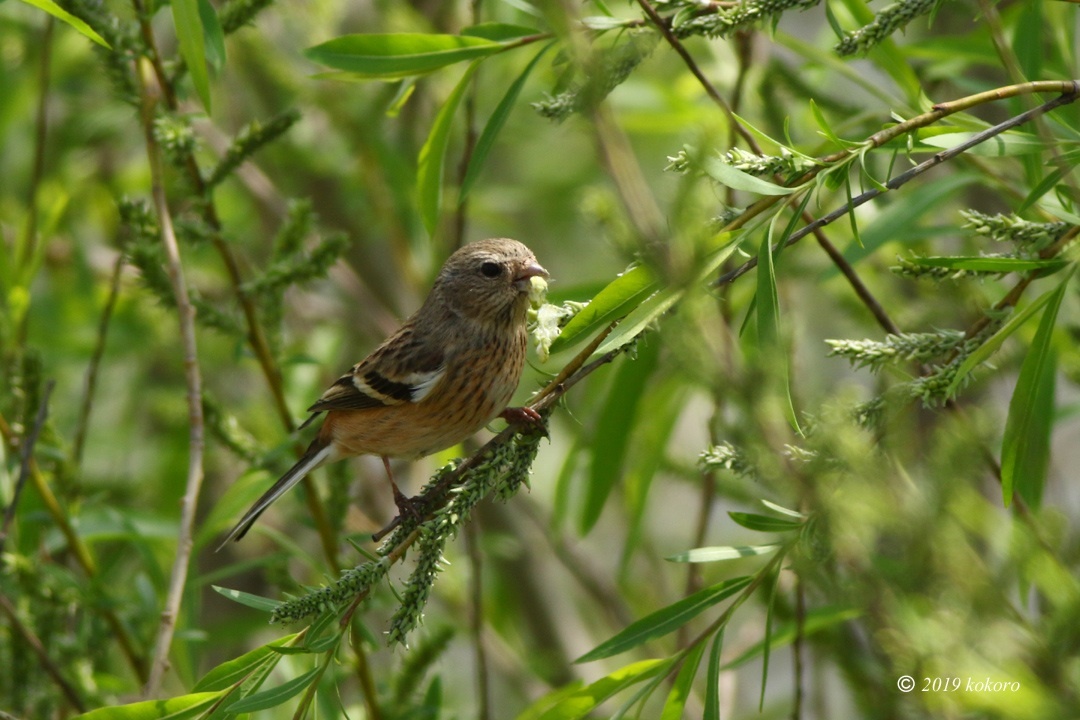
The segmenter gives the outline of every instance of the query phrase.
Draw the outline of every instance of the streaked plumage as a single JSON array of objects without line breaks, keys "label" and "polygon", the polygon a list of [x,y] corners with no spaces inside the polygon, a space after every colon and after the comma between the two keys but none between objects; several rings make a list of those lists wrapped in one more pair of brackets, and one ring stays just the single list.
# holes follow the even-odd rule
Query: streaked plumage
[{"label": "streaked plumage", "polygon": [[268,506],[315,468],[350,456],[372,454],[381,456],[389,473],[388,457],[416,459],[459,443],[503,412],[515,391],[524,364],[527,339],[525,324],[531,278],[548,275],[527,247],[511,239],[489,239],[463,246],[446,261],[423,305],[404,325],[366,358],[334,382],[310,408],[305,427],[325,412],[322,426],[302,458],[259,499],[225,538],[239,540]]}]

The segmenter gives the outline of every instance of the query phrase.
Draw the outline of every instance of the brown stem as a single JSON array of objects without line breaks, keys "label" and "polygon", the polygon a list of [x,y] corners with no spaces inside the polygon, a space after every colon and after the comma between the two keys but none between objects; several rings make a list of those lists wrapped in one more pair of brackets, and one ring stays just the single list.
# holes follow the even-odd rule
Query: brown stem
[{"label": "brown stem", "polygon": [[72,465],[77,468],[81,465],[86,438],[89,428],[89,421],[96,389],[98,374],[105,349],[108,330],[119,295],[123,268],[125,264],[124,255],[120,252],[115,260],[110,280],[109,293],[99,321],[95,345],[87,367],[84,392],[75,429],[71,458]]},{"label": "brown stem", "polygon": [[761,155],[761,150],[752,134],[738,122],[731,108],[704,74],[693,58],[670,28],[670,24],[663,19],[648,0],[637,0],[642,9],[656,28],[661,32],[667,43],[671,46],[684,62],[690,71],[702,86],[706,93],[724,112],[735,132],[742,137],[752,151]]},{"label": "brown stem", "polygon": [[[1075,101],[1080,95],[1080,81],[1070,81],[1069,91],[1037,107],[1013,117],[973,136],[962,144],[935,154],[931,158],[892,178],[881,187],[875,187],[857,196],[847,203],[794,233],[784,243],[785,247],[793,244],[812,232],[842,217],[856,208],[885,193],[898,188],[929,170],[960,155],[973,147],[1015,127],[1019,126],[1058,107]],[[715,281],[715,285],[728,284],[758,265],[756,256]]]},{"label": "brown stem", "polygon": [[489,670],[486,650],[483,641],[484,608],[483,597],[483,559],[480,552],[475,523],[468,523],[465,528],[465,545],[471,571],[469,582],[469,632],[474,654],[474,672],[476,679],[477,702],[478,706],[477,716],[478,720],[489,720],[492,716],[491,711]]},{"label": "brown stem", "polygon": [[144,60],[139,63],[138,74],[142,99],[141,116],[151,178],[151,193],[165,251],[167,271],[172,285],[179,319],[189,414],[189,460],[184,494],[181,501],[181,514],[176,555],[173,563],[168,590],[155,643],[155,649],[143,695],[150,699],[158,694],[169,666],[169,654],[187,578],[193,544],[193,534],[197,504],[204,475],[203,456],[205,441],[204,421],[202,409],[202,381],[198,361],[195,325],[195,311],[189,296],[185,276],[164,188],[164,166],[154,131],[154,123],[160,90],[148,62]]},{"label": "brown stem", "polygon": [[[270,391],[276,412],[286,431],[290,434],[297,428],[286,402],[282,376],[258,317],[257,307],[245,288],[238,260],[223,235],[223,227],[195,155],[188,152],[184,157],[183,165],[188,181],[196,194],[204,200],[201,204],[204,222],[211,231],[212,244],[221,258],[234,294],[244,316],[247,339]],[[337,560],[337,539],[320,501],[313,480],[309,477],[301,481],[308,510],[317,529],[327,562],[335,572],[340,569]],[[174,112],[178,110],[179,104],[173,87],[160,62],[160,56],[149,17],[140,10],[139,17],[144,41],[167,108]],[[304,447],[298,443],[295,449],[297,456],[303,453]],[[136,8],[141,10],[141,0],[135,0]]]}]

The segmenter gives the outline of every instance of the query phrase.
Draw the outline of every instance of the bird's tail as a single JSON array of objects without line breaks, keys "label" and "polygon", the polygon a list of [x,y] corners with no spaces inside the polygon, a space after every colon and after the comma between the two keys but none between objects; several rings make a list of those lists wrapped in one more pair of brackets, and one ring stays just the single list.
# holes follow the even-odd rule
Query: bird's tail
[{"label": "bird's tail", "polygon": [[262,513],[275,501],[312,471],[330,459],[333,453],[333,444],[324,442],[317,437],[310,445],[302,458],[295,464],[265,493],[253,505],[234,528],[228,534],[218,549],[219,550],[232,540],[239,541],[248,531]]}]

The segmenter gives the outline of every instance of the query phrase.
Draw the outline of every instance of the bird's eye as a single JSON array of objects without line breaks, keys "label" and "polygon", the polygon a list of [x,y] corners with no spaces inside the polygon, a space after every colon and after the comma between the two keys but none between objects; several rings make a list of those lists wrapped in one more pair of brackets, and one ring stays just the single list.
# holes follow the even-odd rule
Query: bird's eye
[{"label": "bird's eye", "polygon": [[480,270],[483,275],[489,278],[493,278],[497,277],[501,274],[502,270],[501,266],[497,263],[492,261],[486,261],[480,266]]}]

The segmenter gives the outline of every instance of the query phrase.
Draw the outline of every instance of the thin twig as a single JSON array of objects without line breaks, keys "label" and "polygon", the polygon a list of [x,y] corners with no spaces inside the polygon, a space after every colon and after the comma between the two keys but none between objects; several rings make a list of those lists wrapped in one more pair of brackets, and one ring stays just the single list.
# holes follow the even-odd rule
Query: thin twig
[{"label": "thin twig", "polygon": [[[702,479],[698,504],[698,510],[693,533],[689,547],[696,548],[705,546],[716,494],[716,472],[710,468],[701,472]],[[684,596],[689,596],[701,589],[703,585],[702,577],[703,569],[701,563],[687,563],[687,572],[684,587]],[[689,634],[689,625],[683,625],[679,629],[675,646],[682,648],[686,647]],[[710,444],[714,446],[718,444],[719,440],[714,429],[714,422],[710,422]],[[719,404],[713,416],[719,413]]]},{"label": "thin twig", "polygon": [[606,102],[601,102],[593,110],[591,116],[595,139],[605,168],[615,187],[626,214],[649,254],[661,260],[668,243],[663,242],[665,223],[661,212],[650,190],[634,154],[629,141],[615,119]]},{"label": "thin twig", "polygon": [[[196,195],[203,199],[200,205],[204,221],[211,232],[211,242],[221,258],[234,294],[244,317],[248,342],[264,376],[279,418],[287,433],[295,432],[296,424],[286,402],[282,374],[260,322],[255,302],[246,289],[238,261],[231,247],[224,237],[223,226],[195,155],[189,151],[183,158],[183,166],[188,180]],[[337,537],[329,522],[311,477],[307,477],[301,482],[308,511],[318,532],[328,563],[335,572],[339,569],[337,558]],[[141,0],[135,0],[144,41],[167,108],[173,112],[180,110],[176,95],[161,61],[149,15],[142,11]],[[295,447],[296,456],[302,454],[304,447],[298,443]]]},{"label": "thin twig", "polygon": [[[741,88],[745,75],[745,62],[748,51],[748,40],[740,43],[740,71],[737,77],[735,99],[730,106],[705,76],[693,58],[670,28],[670,22],[661,17],[648,0],[638,0],[639,4],[670,45],[683,60],[688,68],[705,90],[707,95],[719,106],[727,117],[732,127],[754,153],[761,155],[762,151],[753,134],[738,121],[733,108],[741,94]],[[822,248],[849,282],[857,295],[887,332],[899,333],[899,329],[888,316],[883,307],[873,296],[848,262],[819,229],[814,231],[815,237]],[[809,212],[804,210],[803,214],[804,222],[813,223],[813,219]]]},{"label": "thin twig", "polygon": [[0,592],[0,607],[8,617],[12,627],[23,639],[37,657],[42,667],[60,689],[67,701],[77,712],[82,713],[86,712],[86,707],[75,688],[67,681],[60,669],[49,656],[43,644],[31,628],[22,622],[15,607],[4,593]]},{"label": "thin twig", "polygon": [[203,478],[204,422],[202,408],[202,382],[198,362],[195,328],[195,311],[189,296],[178,246],[165,193],[163,162],[154,132],[154,122],[161,91],[147,61],[141,60],[137,68],[142,98],[141,116],[151,177],[151,193],[165,251],[167,268],[175,296],[182,344],[189,417],[189,454],[185,492],[181,502],[181,515],[175,556],[150,668],[150,674],[143,693],[148,698],[158,695],[169,664],[169,654],[187,578],[193,544],[193,532],[196,508]]},{"label": "thin twig", "polygon": [[114,264],[110,281],[109,293],[99,321],[96,342],[86,372],[84,392],[76,425],[71,456],[73,467],[78,468],[81,464],[97,382],[98,373],[105,349],[108,330],[120,291],[122,273],[125,262],[124,254],[119,252]]},{"label": "thin twig", "polygon": [[[833,263],[848,281],[855,293],[885,331],[895,335],[901,334],[901,330],[890,317],[887,312],[858,275],[851,264],[823,233],[819,226],[813,230],[814,237]],[[807,228],[816,222],[808,212],[804,211],[803,218],[808,223]]]},{"label": "thin twig", "polygon": [[675,35],[670,26],[659,14],[648,0],[636,0],[652,23],[661,33],[667,42],[682,59],[690,71],[702,86],[706,93],[722,110],[728,118],[733,129],[747,144],[754,153],[761,154],[761,150],[752,134],[736,118],[731,108],[704,74],[693,58],[682,43]]},{"label": "thin twig", "polygon": [[[464,121],[465,127],[463,145],[458,171],[458,193],[462,187],[473,156],[478,138],[476,123],[476,113],[480,68],[478,68],[464,99]],[[450,249],[455,250],[464,244],[467,230],[468,212],[468,198],[460,199],[454,210],[454,229]],[[475,26],[481,23],[481,0],[472,0],[470,4],[471,24]]]},{"label": "thin twig", "polygon": [[635,616],[627,606],[626,598],[616,586],[601,580],[605,575],[600,569],[591,565],[587,557],[581,554],[572,542],[568,542],[564,533],[552,529],[550,520],[542,516],[537,502],[531,497],[525,497],[520,505],[524,515],[534,523],[539,533],[548,543],[555,557],[578,583],[588,596],[592,598],[596,605],[610,615],[613,623],[618,628],[623,628],[635,620]]},{"label": "thin twig", "polygon": [[[47,143],[50,71],[54,22],[53,16],[49,14],[46,18],[42,34],[41,45],[37,53],[41,59],[38,78],[39,86],[38,102],[36,111],[32,169],[28,189],[24,243],[20,245],[16,268],[20,271],[31,265],[37,252],[38,239],[37,234],[38,205],[37,200],[38,192],[44,176],[45,155]],[[25,342],[29,313],[23,313],[16,331],[20,345]]]},{"label": "thin twig", "polygon": [[469,559],[470,570],[469,589],[469,631],[474,654],[474,673],[476,680],[477,703],[478,707],[477,716],[478,720],[491,720],[490,680],[487,656],[483,641],[484,614],[483,591],[483,560],[477,536],[476,523],[468,523],[464,529],[466,553]]},{"label": "thin twig", "polygon": [[[853,198],[847,203],[794,233],[784,242],[784,247],[794,244],[817,229],[837,220],[858,207],[887,192],[898,188],[929,170],[1006,131],[1017,127],[1058,107],[1075,101],[1080,95],[1080,81],[1073,81],[1072,91],[1061,95],[1056,98],[974,135],[962,144],[935,154],[927,160],[891,179],[881,188],[875,187]],[[714,285],[730,283],[756,266],[758,261],[755,257],[715,280]]]},{"label": "thin twig", "polygon": [[29,433],[23,439],[21,445],[20,470],[14,489],[11,501],[5,510],[2,529],[0,529],[0,555],[4,552],[6,542],[21,494],[31,473],[31,464],[34,448],[47,418],[49,398],[55,386],[55,380],[49,380],[44,387],[36,413],[35,422]]},{"label": "thin twig", "polygon": [[801,720],[803,703],[804,665],[803,659],[806,612],[806,605],[805,588],[800,575],[796,571],[794,580],[795,584],[796,605],[795,610],[795,634],[792,645],[794,694],[792,714],[792,720]]}]

